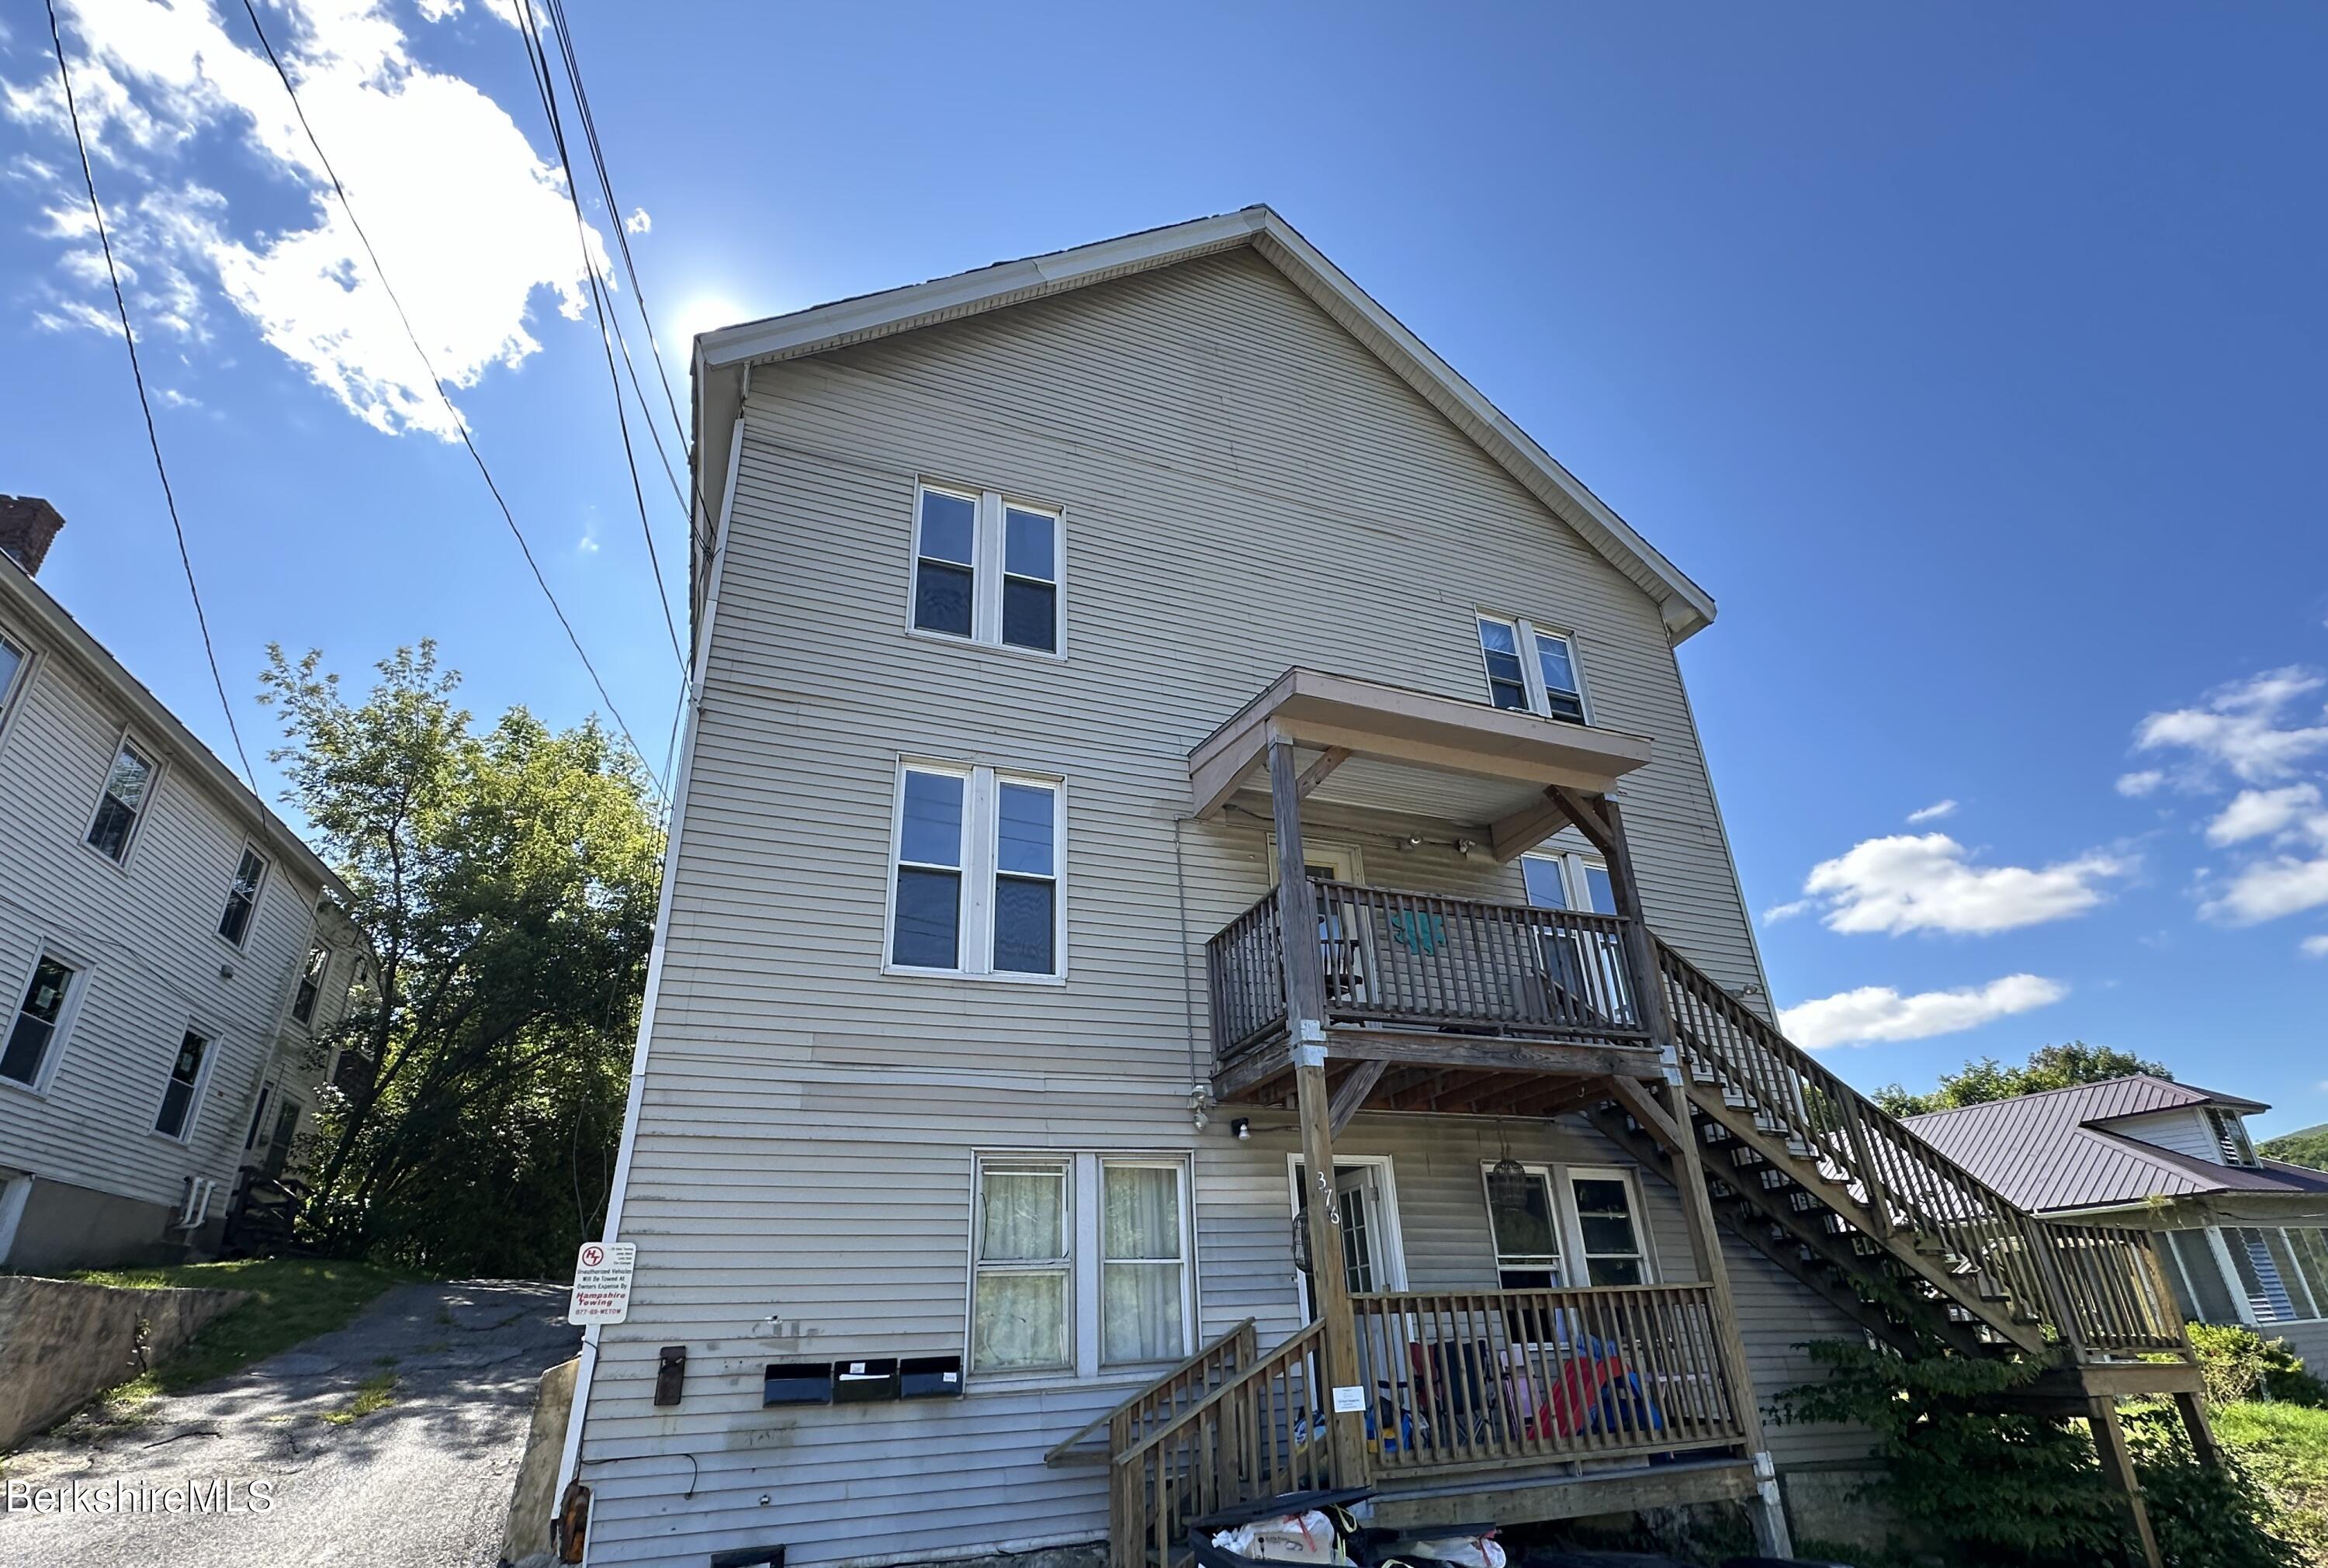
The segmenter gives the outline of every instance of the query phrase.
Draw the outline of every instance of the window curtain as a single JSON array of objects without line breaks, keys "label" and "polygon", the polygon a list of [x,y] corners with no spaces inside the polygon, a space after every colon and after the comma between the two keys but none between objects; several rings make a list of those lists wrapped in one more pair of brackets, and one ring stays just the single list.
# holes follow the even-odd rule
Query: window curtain
[{"label": "window curtain", "polygon": [[1186,1352],[1183,1298],[1184,1261],[1178,1170],[1165,1168],[1103,1165],[1102,1360],[1109,1365],[1175,1359]]},{"label": "window curtain", "polygon": [[1066,1241],[1064,1213],[1065,1169],[988,1169],[981,1172],[980,1267],[975,1288],[972,1367],[981,1370],[1057,1366],[1068,1362]]}]

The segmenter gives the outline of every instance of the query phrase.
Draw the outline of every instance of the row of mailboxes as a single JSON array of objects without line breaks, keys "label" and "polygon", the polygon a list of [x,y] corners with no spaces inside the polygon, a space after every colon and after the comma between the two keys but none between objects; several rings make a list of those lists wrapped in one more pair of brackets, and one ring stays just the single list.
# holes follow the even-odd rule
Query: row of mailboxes
[{"label": "row of mailboxes", "polygon": [[892,1400],[959,1397],[963,1390],[961,1356],[769,1364],[765,1370],[764,1406],[883,1402]]}]

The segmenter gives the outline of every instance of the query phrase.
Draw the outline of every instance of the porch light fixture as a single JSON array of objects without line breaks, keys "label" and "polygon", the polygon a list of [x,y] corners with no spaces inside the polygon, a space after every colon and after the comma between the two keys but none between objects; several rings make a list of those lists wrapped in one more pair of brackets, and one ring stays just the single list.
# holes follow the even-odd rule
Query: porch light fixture
[{"label": "porch light fixture", "polygon": [[1298,1272],[1306,1276],[1313,1272],[1306,1209],[1296,1211],[1291,1225],[1293,1260]]},{"label": "porch light fixture", "polygon": [[1507,1140],[1499,1122],[1498,1131],[1502,1147],[1501,1158],[1488,1170],[1486,1180],[1490,1205],[1497,1209],[1525,1210],[1531,1180],[1525,1168],[1511,1157]]}]

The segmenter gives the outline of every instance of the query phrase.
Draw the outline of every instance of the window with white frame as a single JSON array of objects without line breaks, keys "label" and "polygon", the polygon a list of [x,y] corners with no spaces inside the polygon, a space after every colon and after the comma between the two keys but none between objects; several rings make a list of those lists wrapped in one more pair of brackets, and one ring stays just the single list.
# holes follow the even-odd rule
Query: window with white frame
[{"label": "window with white frame", "polygon": [[244,944],[268,864],[254,849],[246,846],[241,854],[218,926],[218,934],[238,947]]},{"label": "window with white frame", "polygon": [[1586,712],[1572,642],[1567,635],[1541,629],[1525,619],[1480,614],[1476,616],[1477,634],[1492,705],[1575,723],[1586,723]]},{"label": "window with white frame", "polygon": [[319,939],[313,943],[306,955],[296,991],[291,1010],[295,1019],[303,1025],[311,1025],[330,962],[330,951],[326,944]]},{"label": "window with white frame", "polygon": [[1056,978],[1063,974],[1064,812],[1060,781],[973,766],[908,762],[901,767],[894,838],[888,966],[896,970],[1002,977]]},{"label": "window with white frame", "polygon": [[1522,1200],[1516,1204],[1498,1202],[1498,1184],[1488,1178],[1493,1167],[1483,1161],[1482,1173],[1501,1289],[1536,1289],[1569,1285],[1609,1286],[1652,1282],[1649,1255],[1641,1225],[1638,1188],[1629,1171],[1616,1168],[1525,1166],[1526,1185],[1515,1190]]},{"label": "window with white frame", "polygon": [[1061,517],[1056,511],[1007,499],[997,492],[960,491],[925,484],[917,488],[912,617],[914,629],[981,643],[1047,653],[1059,652],[1061,613]]},{"label": "window with white frame", "polygon": [[1605,914],[1616,913],[1612,882],[1605,863],[1597,858],[1573,852],[1533,851],[1522,857],[1523,883],[1527,902],[1535,907]]},{"label": "window with white frame", "polygon": [[36,958],[32,974],[12,1018],[5,1047],[0,1047],[0,1076],[36,1089],[42,1085],[61,1045],[80,971],[59,957],[44,953]]},{"label": "window with white frame", "polygon": [[2250,1319],[2257,1323],[2282,1323],[2328,1319],[2328,1231],[2309,1227],[2225,1227],[2221,1234]]},{"label": "window with white frame", "polygon": [[155,774],[154,765],[127,736],[120,742],[106,779],[99,802],[86,835],[87,843],[117,862],[125,860],[145,812]]},{"label": "window with white frame", "polygon": [[2253,1167],[2258,1163],[2254,1150],[2244,1127],[2242,1116],[2210,1106],[2204,1113],[2211,1132],[2226,1165]]},{"label": "window with white frame", "polygon": [[28,653],[24,645],[0,630],[0,718],[5,718],[20,675],[28,661]]},{"label": "window with white frame", "polygon": [[1188,1354],[1194,1310],[1187,1163],[1175,1158],[1073,1153],[980,1156],[977,1165],[969,1361],[972,1374],[1070,1374],[1081,1376],[1177,1360]]},{"label": "window with white frame", "polygon": [[205,1075],[212,1041],[198,1029],[188,1028],[183,1034],[154,1126],[155,1131],[183,1141],[190,1133],[194,1105]]}]

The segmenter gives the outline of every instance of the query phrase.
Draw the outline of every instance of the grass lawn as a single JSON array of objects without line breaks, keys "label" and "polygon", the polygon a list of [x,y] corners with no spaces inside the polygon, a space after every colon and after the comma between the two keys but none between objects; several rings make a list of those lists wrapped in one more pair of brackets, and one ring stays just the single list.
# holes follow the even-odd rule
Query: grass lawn
[{"label": "grass lawn", "polygon": [[2308,1563],[2328,1568],[2328,1410],[2286,1404],[2231,1403],[2212,1409],[2212,1424],[2219,1439],[2239,1456],[2272,1494],[2280,1509],[2277,1529],[2305,1550]]},{"label": "grass lawn", "polygon": [[173,1287],[231,1289],[250,1291],[255,1299],[207,1326],[178,1357],[108,1393],[105,1401],[113,1407],[139,1404],[156,1394],[174,1394],[221,1376],[344,1324],[387,1287],[415,1276],[366,1263],[324,1259],[259,1259],[144,1269],[90,1271],[66,1276],[80,1282],[118,1288],[152,1289]]}]

